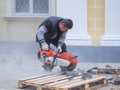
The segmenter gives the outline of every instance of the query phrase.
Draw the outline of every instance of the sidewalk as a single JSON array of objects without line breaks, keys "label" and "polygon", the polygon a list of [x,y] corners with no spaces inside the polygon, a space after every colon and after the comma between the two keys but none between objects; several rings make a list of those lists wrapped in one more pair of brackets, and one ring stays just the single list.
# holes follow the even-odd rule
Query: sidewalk
[{"label": "sidewalk", "polygon": [[[47,74],[60,72],[60,68],[58,67],[57,67],[52,71],[54,72],[46,72],[42,67],[42,63],[37,59],[36,55],[17,55],[19,56],[13,55],[0,55],[0,90],[19,90],[21,89],[18,89],[18,80],[23,78],[35,76],[39,76]],[[91,68],[95,66],[99,66],[103,67],[107,64],[112,65],[110,66],[116,67],[120,66],[120,64],[116,63],[79,63],[76,68],[76,69],[78,68],[82,70],[86,70]],[[22,90],[35,90],[35,88],[31,87],[23,89]]]}]

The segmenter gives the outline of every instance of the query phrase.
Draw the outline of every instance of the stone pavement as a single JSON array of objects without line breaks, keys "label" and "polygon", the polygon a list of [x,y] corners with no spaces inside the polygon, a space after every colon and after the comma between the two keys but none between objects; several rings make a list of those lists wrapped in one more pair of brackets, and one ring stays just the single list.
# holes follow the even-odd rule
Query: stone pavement
[{"label": "stone pavement", "polygon": [[[35,76],[43,75],[47,74],[60,72],[60,68],[59,67],[55,67],[53,71],[54,72],[46,72],[42,67],[42,63],[37,59],[36,55],[0,55],[0,90],[21,90],[19,89],[18,88],[18,80],[23,78]],[[95,66],[99,66],[103,67],[107,64],[108,64],[114,67],[118,67],[120,65],[117,63],[79,63],[76,68],[76,69],[78,68],[82,70],[86,70],[91,68]],[[30,88],[21,89],[24,90],[35,90],[35,88],[33,87],[28,87]]]}]

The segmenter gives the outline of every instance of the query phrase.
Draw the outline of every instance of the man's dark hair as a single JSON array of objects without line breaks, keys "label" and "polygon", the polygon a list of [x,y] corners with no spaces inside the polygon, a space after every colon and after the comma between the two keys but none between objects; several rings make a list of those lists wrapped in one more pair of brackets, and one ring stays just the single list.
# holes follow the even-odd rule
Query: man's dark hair
[{"label": "man's dark hair", "polygon": [[64,24],[64,27],[71,29],[73,26],[73,21],[70,19],[62,19],[61,22],[62,23]]}]

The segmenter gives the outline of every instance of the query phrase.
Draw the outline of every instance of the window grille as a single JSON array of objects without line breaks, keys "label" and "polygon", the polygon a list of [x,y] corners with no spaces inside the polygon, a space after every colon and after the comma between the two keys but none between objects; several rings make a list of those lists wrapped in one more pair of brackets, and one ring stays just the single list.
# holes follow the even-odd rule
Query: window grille
[{"label": "window grille", "polygon": [[29,0],[16,0],[16,2],[15,6],[16,4],[15,9],[16,14],[17,12],[20,13],[25,12],[29,12]]},{"label": "window grille", "polygon": [[55,6],[54,8],[55,4],[54,6],[55,2],[54,4],[55,0],[12,0],[15,2],[13,3],[12,4],[13,8],[12,13],[14,15],[20,15],[18,16],[23,15],[30,15],[28,16],[33,15],[31,16],[38,15],[55,15],[53,14],[55,10]]},{"label": "window grille", "polygon": [[49,4],[48,0],[33,0],[33,13],[49,13]]}]

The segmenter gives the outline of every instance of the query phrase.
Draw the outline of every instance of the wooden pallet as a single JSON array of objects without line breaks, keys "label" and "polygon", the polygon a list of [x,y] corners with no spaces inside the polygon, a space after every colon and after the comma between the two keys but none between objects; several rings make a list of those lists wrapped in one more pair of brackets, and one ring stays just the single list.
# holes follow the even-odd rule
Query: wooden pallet
[{"label": "wooden pallet", "polygon": [[[70,78],[72,77],[64,75],[56,74],[57,75],[52,75],[40,76],[27,78],[18,80],[18,86],[19,88],[23,88],[27,86],[31,86],[36,87],[37,90],[49,89],[52,90],[68,90],[74,88],[78,87],[81,88],[83,89],[81,90],[90,90],[99,86],[105,86],[106,84],[106,77],[104,76],[99,75],[95,75],[91,78],[88,78],[85,80],[82,79],[82,75],[81,77],[80,75],[75,77],[71,79]],[[99,84],[98,85],[94,83],[98,83],[99,81]],[[76,89],[72,89],[74,90]]]}]

